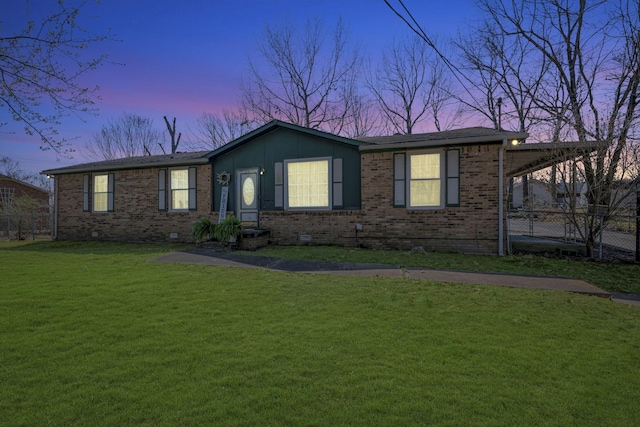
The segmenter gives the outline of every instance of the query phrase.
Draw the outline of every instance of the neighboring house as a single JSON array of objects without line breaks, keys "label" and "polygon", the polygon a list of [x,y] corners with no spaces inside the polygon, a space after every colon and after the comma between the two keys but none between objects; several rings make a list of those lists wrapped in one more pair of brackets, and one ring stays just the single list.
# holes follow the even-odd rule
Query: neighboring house
[{"label": "neighboring house", "polygon": [[527,173],[553,163],[558,155],[567,158],[568,153],[546,144],[527,144],[525,149],[510,145],[509,141],[525,139],[527,134],[480,128],[472,128],[434,133],[351,139],[274,120],[214,151],[120,159],[49,170],[42,172],[55,176],[55,237],[59,239],[91,239],[137,241],[195,241],[189,236],[192,223],[205,215],[216,221],[221,210],[235,213],[246,226],[269,230],[271,241],[276,244],[328,244],[403,249],[421,246],[428,250],[502,254],[504,245],[506,178],[517,173]]},{"label": "neighboring house", "polygon": [[528,179],[528,203],[524,203],[523,198],[523,181],[516,182],[513,186],[512,203],[512,207],[516,209],[528,208],[537,209],[542,209],[549,208],[556,205],[557,201],[555,200],[551,190],[553,187],[548,183],[534,179]]},{"label": "neighboring house", "polygon": [[556,207],[567,208],[573,205],[578,208],[586,208],[588,204],[587,192],[588,186],[584,183],[559,183],[555,184],[555,192],[553,184],[531,178],[528,182],[528,203],[523,203],[523,186],[522,181],[515,183],[513,187],[512,207],[516,209],[530,208],[534,210],[539,209],[546,209]]},{"label": "neighboring house", "polygon": [[41,210],[48,213],[49,201],[49,194],[47,191],[35,186],[2,174],[0,174],[0,208],[4,211],[10,210],[11,207],[16,198],[27,196],[33,200],[37,205],[41,206]]},{"label": "neighboring house", "polygon": [[587,192],[588,188],[587,184],[582,182],[572,183],[563,182],[556,184],[556,199],[559,206],[565,208],[569,208],[573,206],[577,208],[586,208],[588,205],[588,196]]},{"label": "neighboring house", "polygon": [[634,214],[640,207],[640,178],[636,178],[635,180],[620,180],[614,181],[612,191],[612,205],[621,211],[633,212]]}]

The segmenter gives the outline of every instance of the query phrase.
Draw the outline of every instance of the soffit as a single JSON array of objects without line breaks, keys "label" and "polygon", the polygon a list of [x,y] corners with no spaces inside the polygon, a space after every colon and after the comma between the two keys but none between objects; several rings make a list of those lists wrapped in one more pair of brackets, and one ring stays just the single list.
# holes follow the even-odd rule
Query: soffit
[{"label": "soffit", "polygon": [[506,152],[506,165],[508,177],[515,177],[524,175],[565,161],[572,160],[576,158],[592,152],[598,147],[595,143],[564,142],[566,143],[526,143],[515,146],[508,146]]}]

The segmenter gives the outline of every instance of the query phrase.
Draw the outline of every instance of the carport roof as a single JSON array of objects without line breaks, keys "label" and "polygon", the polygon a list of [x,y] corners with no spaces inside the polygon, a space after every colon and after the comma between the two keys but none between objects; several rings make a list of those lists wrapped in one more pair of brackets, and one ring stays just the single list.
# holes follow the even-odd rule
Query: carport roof
[{"label": "carport roof", "polygon": [[506,158],[507,176],[512,177],[521,176],[559,163],[564,161],[571,160],[594,151],[597,147],[596,142],[589,142],[585,143],[577,142],[564,142],[560,143],[526,143],[513,146],[509,145],[506,151]]},{"label": "carport roof", "polygon": [[[506,147],[506,158],[507,176],[512,177],[519,176],[539,170],[564,161],[570,160],[593,151],[597,148],[597,144],[593,142],[582,143],[578,142],[544,143],[522,143],[529,135],[525,132],[515,132],[479,127],[466,128],[440,132],[359,138],[364,144],[359,147],[362,152],[407,149],[422,149],[468,145],[499,144],[509,141]],[[510,143],[514,140],[518,140],[517,146]]]}]

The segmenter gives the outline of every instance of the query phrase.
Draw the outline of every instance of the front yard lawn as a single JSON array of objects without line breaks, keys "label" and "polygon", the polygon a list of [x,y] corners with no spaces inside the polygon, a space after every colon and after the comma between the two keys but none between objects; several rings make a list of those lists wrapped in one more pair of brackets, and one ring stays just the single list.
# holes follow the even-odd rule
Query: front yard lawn
[{"label": "front yard lawn", "polygon": [[111,243],[37,242],[0,244],[0,424],[10,426],[71,425],[222,425],[392,425],[578,425],[609,426],[636,425],[640,414],[640,309],[602,299],[569,293],[379,278],[346,277],[179,264],[150,263],[146,261],[176,247]]}]

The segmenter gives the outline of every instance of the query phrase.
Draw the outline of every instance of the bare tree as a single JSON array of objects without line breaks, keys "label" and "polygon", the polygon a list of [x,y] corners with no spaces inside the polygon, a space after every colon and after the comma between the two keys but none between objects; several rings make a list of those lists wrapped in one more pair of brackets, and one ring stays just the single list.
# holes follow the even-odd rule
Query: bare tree
[{"label": "bare tree", "polygon": [[257,123],[250,121],[246,113],[227,110],[223,110],[222,115],[206,112],[196,119],[196,123],[191,131],[191,138],[187,141],[187,145],[190,149],[199,150],[214,150],[241,136],[257,127]]},{"label": "bare tree", "polygon": [[367,77],[367,86],[379,106],[383,118],[389,130],[395,133],[411,134],[416,124],[427,117],[429,108],[435,85],[434,79],[429,79],[429,71],[432,66],[430,57],[427,51],[428,47],[417,37],[409,37],[395,41],[383,52],[380,65],[376,71]]},{"label": "bare tree", "polygon": [[174,116],[172,124],[169,121],[166,116],[163,116],[166,126],[171,138],[171,152],[172,154],[176,153],[181,139],[182,133],[178,133],[177,140],[176,137],[176,119]]},{"label": "bare tree", "polygon": [[[531,92],[531,85],[513,86],[517,96],[512,99],[531,99],[533,108],[544,126],[560,129],[577,142],[576,147],[587,147],[585,151],[575,151],[579,159],[574,169],[576,174],[581,174],[588,187],[589,209],[586,216],[575,222],[586,244],[588,253],[592,255],[596,239],[609,216],[615,212],[616,204],[612,191],[618,181],[631,173],[629,156],[633,156],[634,136],[638,130],[638,105],[640,82],[640,21],[638,0],[593,1],[576,0],[478,0],[477,3],[486,17],[490,27],[509,45],[521,46],[527,53],[528,66],[509,71],[524,83],[523,72],[538,67],[547,68],[534,96]],[[402,10],[395,8],[386,0],[387,5],[417,33],[435,52],[439,51],[400,0]],[[499,79],[492,81],[490,87],[502,89]],[[495,124],[501,114],[489,113]]]},{"label": "bare tree", "polygon": [[81,13],[88,0],[76,2],[60,0],[56,2],[57,7],[38,22],[28,21],[20,32],[0,35],[0,108],[8,110],[14,120],[23,124],[26,135],[36,135],[41,139],[41,149],[52,149],[61,155],[68,150],[69,140],[58,135],[57,127],[66,114],[80,114],[94,111],[94,103],[97,98],[97,86],[87,87],[82,81],[85,75],[105,63],[106,55],[91,56],[85,54],[88,46],[108,40],[111,36],[94,34],[80,25]]},{"label": "bare tree", "polygon": [[11,178],[30,184],[51,192],[52,190],[52,185],[51,181],[42,175],[28,172],[23,169],[18,161],[14,160],[6,156],[0,157],[0,173]]},{"label": "bare tree", "polygon": [[243,84],[243,101],[246,108],[258,122],[264,122],[274,119],[280,119],[298,125],[340,133],[351,118],[353,99],[344,99],[347,95],[352,96],[356,91],[352,88],[360,69],[360,58],[357,50],[351,48],[348,32],[340,20],[332,31],[327,31],[319,19],[306,21],[304,28],[300,30],[288,21],[279,27],[268,25],[259,43],[260,60],[249,60],[249,78]]},{"label": "bare tree", "polygon": [[[545,58],[566,95],[566,114],[560,116],[560,120],[570,126],[577,141],[583,143],[594,141],[597,150],[583,153],[580,160],[580,170],[588,187],[588,202],[593,208],[582,233],[590,255],[602,227],[601,214],[607,217],[614,210],[612,192],[615,182],[623,172],[624,160],[633,131],[638,125],[638,99],[640,83],[640,21],[637,1],[597,2],[558,0],[508,2],[501,0],[482,0],[481,4],[485,12],[504,35],[523,40]],[[557,99],[537,98],[538,106],[552,115],[558,112]]]},{"label": "bare tree", "polygon": [[380,126],[377,113],[373,106],[375,102],[365,95],[355,94],[349,97],[350,101],[350,107],[347,121],[345,122],[341,133],[347,137],[356,139],[362,137],[369,136],[375,133]]},{"label": "bare tree", "polygon": [[[526,132],[540,120],[536,102],[548,71],[548,61],[523,40],[518,38],[511,38],[497,31],[493,23],[485,21],[479,26],[472,28],[470,32],[455,43],[465,69],[468,70],[467,81],[471,83],[474,91],[484,95],[480,97],[455,97],[472,112],[478,113],[491,121],[496,129],[507,127],[520,132]],[[522,200],[526,203],[529,199],[528,175],[523,175],[522,180]],[[509,179],[509,203],[512,199],[513,179]]]},{"label": "bare tree", "polygon": [[124,113],[123,115],[111,121],[98,132],[94,133],[91,144],[86,146],[85,157],[91,160],[107,160],[128,157],[158,154],[165,151],[161,144],[162,138],[162,133],[154,128],[152,119],[129,113]]},{"label": "bare tree", "polygon": [[14,160],[6,156],[2,156],[4,157],[0,157],[0,173],[10,178],[22,181],[25,181],[27,175],[25,171],[20,167],[19,162]]},{"label": "bare tree", "polygon": [[442,61],[438,57],[431,68],[429,77],[432,90],[428,101],[432,122],[437,131],[442,131],[452,129],[459,125],[463,117],[463,109],[452,94],[455,88],[451,76],[447,71]]}]

